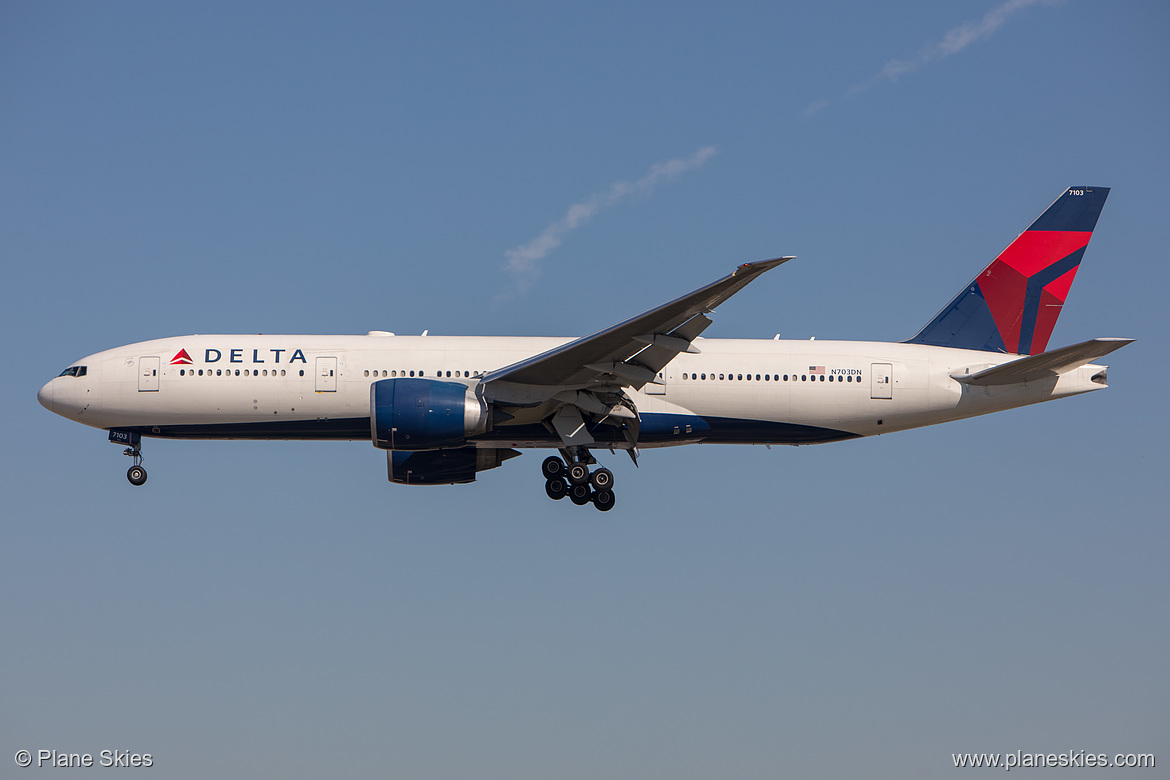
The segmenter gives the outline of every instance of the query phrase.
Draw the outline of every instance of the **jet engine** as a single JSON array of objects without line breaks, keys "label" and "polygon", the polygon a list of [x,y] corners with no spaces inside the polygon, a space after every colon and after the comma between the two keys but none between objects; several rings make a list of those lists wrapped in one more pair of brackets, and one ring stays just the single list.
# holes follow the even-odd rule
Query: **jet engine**
[{"label": "jet engine", "polygon": [[474,445],[460,448],[425,451],[387,451],[388,479],[394,483],[416,485],[437,485],[460,484],[474,482],[478,472],[498,467],[506,460],[521,455],[518,451],[511,449],[477,449]]},{"label": "jet engine", "polygon": [[465,384],[417,378],[397,378],[377,381],[371,385],[371,434],[374,445],[379,448],[400,451],[414,451],[456,447],[464,444],[467,438],[488,431],[491,425],[487,405]]}]

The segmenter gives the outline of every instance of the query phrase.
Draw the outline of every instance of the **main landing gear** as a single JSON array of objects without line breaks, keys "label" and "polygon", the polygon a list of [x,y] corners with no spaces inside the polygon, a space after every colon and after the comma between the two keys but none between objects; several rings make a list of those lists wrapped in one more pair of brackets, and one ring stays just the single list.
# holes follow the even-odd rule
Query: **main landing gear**
[{"label": "main landing gear", "polygon": [[609,511],[614,505],[614,495],[612,489],[614,478],[613,473],[605,468],[599,468],[591,472],[587,464],[596,462],[586,452],[580,454],[568,464],[561,457],[553,456],[546,458],[542,465],[542,471],[546,479],[546,494],[556,501],[568,496],[575,505],[583,505],[591,503],[600,511]]}]

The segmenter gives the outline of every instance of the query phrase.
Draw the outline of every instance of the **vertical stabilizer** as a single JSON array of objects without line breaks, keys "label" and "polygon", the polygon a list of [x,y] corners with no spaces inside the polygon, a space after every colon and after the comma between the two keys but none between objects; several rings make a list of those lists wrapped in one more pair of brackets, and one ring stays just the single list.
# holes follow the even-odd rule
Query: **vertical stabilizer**
[{"label": "vertical stabilizer", "polygon": [[1067,190],[1023,233],[1018,237],[920,332],[907,342],[1004,353],[1032,355],[1044,352],[1110,189],[1099,187],[1075,187]]}]

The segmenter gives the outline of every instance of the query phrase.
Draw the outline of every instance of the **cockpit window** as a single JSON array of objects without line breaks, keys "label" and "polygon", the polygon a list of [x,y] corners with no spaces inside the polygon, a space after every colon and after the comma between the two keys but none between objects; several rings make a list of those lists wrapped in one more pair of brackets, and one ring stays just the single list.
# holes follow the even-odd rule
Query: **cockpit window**
[{"label": "cockpit window", "polygon": [[59,376],[64,376],[81,377],[86,376],[87,370],[87,366],[73,366],[64,370]]}]

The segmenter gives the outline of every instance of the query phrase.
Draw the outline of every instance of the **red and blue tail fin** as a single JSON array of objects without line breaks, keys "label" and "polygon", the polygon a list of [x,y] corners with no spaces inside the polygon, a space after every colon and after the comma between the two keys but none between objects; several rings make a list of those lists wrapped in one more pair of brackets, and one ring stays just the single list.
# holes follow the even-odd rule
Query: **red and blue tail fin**
[{"label": "red and blue tail fin", "polygon": [[918,334],[907,342],[985,351],[1030,355],[1044,352],[1110,189],[1081,187],[1067,189],[1026,231],[1019,236]]}]

